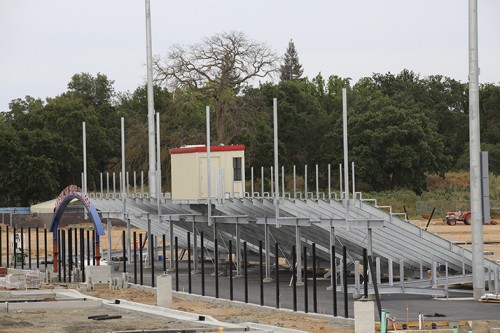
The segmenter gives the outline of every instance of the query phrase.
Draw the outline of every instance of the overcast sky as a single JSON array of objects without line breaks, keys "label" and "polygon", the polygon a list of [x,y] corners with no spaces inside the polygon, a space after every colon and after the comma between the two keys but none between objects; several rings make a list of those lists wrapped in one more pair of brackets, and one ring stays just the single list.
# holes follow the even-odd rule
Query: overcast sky
[{"label": "overcast sky", "polygon": [[[326,1],[270,0],[189,0],[180,1],[151,0],[152,22],[153,54],[165,55],[172,44],[191,44],[200,42],[204,37],[231,30],[244,32],[250,39],[265,43],[280,55],[284,54],[289,40],[293,39],[306,75],[311,78],[321,72],[325,78],[334,74],[343,77],[351,77],[355,83],[359,78],[377,73],[398,73],[405,68],[412,70],[423,76],[440,74],[466,82],[468,74],[468,0],[330,0]],[[132,91],[144,82],[146,77],[145,4],[144,0],[0,0],[0,110],[7,110],[9,101],[29,95],[38,98],[53,97],[67,90],[67,84],[75,73],[87,72],[93,74],[102,73],[115,82],[115,91]],[[500,0],[478,0],[480,82],[500,83]]]}]

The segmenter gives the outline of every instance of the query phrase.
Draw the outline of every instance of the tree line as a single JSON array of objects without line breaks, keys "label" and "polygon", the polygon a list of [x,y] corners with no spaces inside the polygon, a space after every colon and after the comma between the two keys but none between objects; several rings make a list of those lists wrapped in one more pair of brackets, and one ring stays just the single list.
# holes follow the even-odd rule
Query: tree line
[{"label": "tree line", "polygon": [[[272,98],[278,98],[279,160],[289,174],[295,164],[300,176],[303,165],[320,165],[320,178],[326,179],[327,163],[336,166],[343,161],[342,118],[342,87],[347,89],[348,105],[349,157],[356,165],[356,187],[361,190],[391,190],[403,188],[420,193],[426,189],[426,175],[433,174],[444,176],[447,171],[468,170],[468,84],[440,75],[423,77],[406,68],[399,73],[377,73],[354,82],[350,79],[332,75],[325,77],[320,73],[312,78],[303,77],[297,51],[291,40],[283,57],[279,57],[262,44],[250,40],[243,33],[229,32],[207,38],[200,44],[174,47],[167,56],[155,58],[154,108],[160,115],[162,183],[165,191],[170,190],[170,157],[167,149],[188,144],[203,144],[205,140],[205,105],[212,106],[212,144],[244,144],[246,148],[246,167],[273,166],[273,143]],[[115,92],[113,80],[102,74],[78,73],[70,79],[66,91],[44,100],[28,96],[13,100],[9,105],[9,110],[0,114],[0,206],[28,205],[53,198],[62,189],[70,184],[80,184],[83,161],[82,146],[82,122],[86,121],[88,185],[89,190],[100,189],[99,172],[119,172],[121,167],[120,117],[125,117],[126,139],[126,168],[130,171],[144,171],[148,170],[147,109],[146,86],[140,86],[132,92]],[[480,86],[481,148],[490,152],[490,171],[500,175],[500,86],[489,83]],[[280,79],[258,84],[251,83],[271,75]]]}]

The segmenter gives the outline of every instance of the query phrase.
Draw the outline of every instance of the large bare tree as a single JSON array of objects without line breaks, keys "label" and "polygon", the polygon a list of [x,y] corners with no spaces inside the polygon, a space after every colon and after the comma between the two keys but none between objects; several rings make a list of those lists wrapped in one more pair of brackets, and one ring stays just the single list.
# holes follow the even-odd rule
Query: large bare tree
[{"label": "large bare tree", "polygon": [[204,39],[202,43],[187,46],[175,45],[165,58],[156,58],[154,62],[155,68],[155,77],[157,81],[166,84],[169,88],[186,90],[193,89],[201,90],[204,94],[212,99],[215,122],[217,143],[229,144],[234,137],[245,127],[240,101],[237,97],[242,88],[253,80],[274,74],[279,69],[279,59],[273,51],[266,45],[248,39],[246,35],[241,32],[232,31],[219,34]]}]

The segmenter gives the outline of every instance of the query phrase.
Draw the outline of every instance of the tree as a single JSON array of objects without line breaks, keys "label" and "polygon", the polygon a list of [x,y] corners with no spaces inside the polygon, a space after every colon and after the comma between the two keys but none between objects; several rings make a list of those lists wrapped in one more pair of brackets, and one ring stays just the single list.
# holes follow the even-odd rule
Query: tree
[{"label": "tree", "polygon": [[290,40],[284,58],[284,62],[281,66],[280,71],[280,80],[283,81],[294,80],[300,80],[303,73],[302,65],[299,62],[299,57],[292,39]]},{"label": "tree", "polygon": [[[413,100],[412,96],[396,89],[395,85],[381,87],[376,79],[370,78],[364,78],[354,86],[349,119],[349,142],[351,155],[356,164],[357,179],[366,183],[376,190],[391,190],[399,188],[408,188],[419,194],[426,189],[426,174],[438,174],[442,176],[450,165],[450,157],[446,153],[444,139],[437,130],[437,123],[428,118],[422,105]],[[391,91],[392,97],[387,96],[387,91]]]},{"label": "tree", "polygon": [[245,115],[242,110],[238,96],[241,92],[242,88],[254,79],[261,78],[271,75],[276,71],[277,56],[266,45],[249,40],[242,32],[225,32],[204,39],[202,43],[184,47],[176,44],[165,59],[157,58],[154,62],[156,81],[165,84],[172,89],[192,89],[199,90],[211,100],[215,120],[216,138],[217,143],[229,144],[240,132],[240,124],[245,122]]}]

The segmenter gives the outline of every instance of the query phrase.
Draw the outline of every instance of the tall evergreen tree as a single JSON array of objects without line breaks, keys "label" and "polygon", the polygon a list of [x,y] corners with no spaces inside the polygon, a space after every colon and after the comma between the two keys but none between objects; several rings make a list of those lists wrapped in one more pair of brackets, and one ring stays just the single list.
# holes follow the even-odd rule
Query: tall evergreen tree
[{"label": "tall evergreen tree", "polygon": [[293,40],[290,40],[289,44],[284,57],[284,62],[280,69],[280,80],[283,81],[297,80],[301,79],[303,72],[302,66],[299,62],[299,59]]}]

